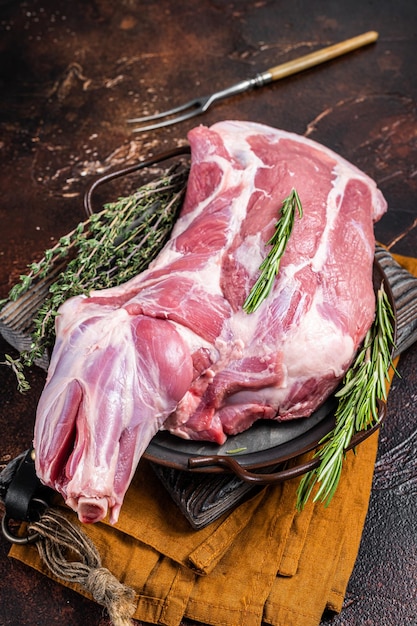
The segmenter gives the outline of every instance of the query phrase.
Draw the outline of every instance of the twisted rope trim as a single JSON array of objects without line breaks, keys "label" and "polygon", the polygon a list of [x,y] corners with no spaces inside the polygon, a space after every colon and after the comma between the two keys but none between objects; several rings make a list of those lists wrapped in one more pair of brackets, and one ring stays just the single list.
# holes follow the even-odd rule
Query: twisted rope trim
[{"label": "twisted rope trim", "polygon": [[[96,602],[105,607],[114,626],[132,626],[132,618],[136,609],[135,594],[134,590],[124,585],[106,568],[102,567],[100,555],[92,541],[84,533],[81,528],[71,523],[65,515],[57,508],[50,508],[45,511],[39,520],[29,525],[29,530],[40,535],[36,545],[41,558],[55,576],[64,581],[78,584],[90,594]],[[78,560],[68,560],[68,554],[75,556]]]}]

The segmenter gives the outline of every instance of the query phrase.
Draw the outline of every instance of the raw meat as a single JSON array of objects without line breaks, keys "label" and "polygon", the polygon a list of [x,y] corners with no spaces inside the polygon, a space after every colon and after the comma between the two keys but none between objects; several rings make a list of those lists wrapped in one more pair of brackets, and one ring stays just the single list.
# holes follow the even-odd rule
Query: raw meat
[{"label": "raw meat", "polygon": [[[201,126],[191,131],[192,164],[183,209],[170,240],[148,270],[121,286],[70,299],[61,307],[56,327],[57,336],[45,387],[38,405],[34,440],[38,477],[61,493],[83,522],[95,522],[110,513],[110,522],[116,523],[124,495],[139,460],[157,430],[166,429],[182,437],[223,443],[228,435],[243,431],[260,418],[283,420],[308,416],[331,393],[344,374],[373,319],[375,304],[371,278],[374,252],[373,222],[386,211],[386,201],[371,179],[336,154],[318,144],[297,135],[249,122],[220,122],[209,129]],[[294,187],[298,191],[305,215],[296,221],[272,293],[255,313],[246,314],[241,307],[258,275],[258,268],[268,251],[266,243],[273,233],[281,204]]]}]

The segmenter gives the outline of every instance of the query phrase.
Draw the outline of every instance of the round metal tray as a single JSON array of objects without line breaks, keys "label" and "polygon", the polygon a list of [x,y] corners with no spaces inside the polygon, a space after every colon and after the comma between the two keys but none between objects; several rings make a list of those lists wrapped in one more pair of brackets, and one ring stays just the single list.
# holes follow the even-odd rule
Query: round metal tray
[{"label": "round metal tray", "polygon": [[[153,438],[143,456],[158,465],[194,473],[234,473],[246,482],[262,484],[276,483],[302,474],[318,466],[319,461],[313,458],[304,463],[297,463],[296,458],[316,448],[322,438],[333,429],[335,422],[334,412],[338,401],[333,395],[309,417],[282,422],[270,420],[257,422],[250,429],[236,436],[229,436],[225,444],[221,446],[208,442],[185,440],[161,431]],[[91,186],[84,199],[85,209],[88,216],[93,212],[92,197],[98,187],[113,180],[136,172],[143,169],[181,157],[187,157],[191,153],[188,145],[156,156],[137,164],[101,177]],[[394,313],[394,339],[396,336],[396,311],[395,302],[389,281],[379,261],[375,257],[373,271],[374,292],[376,293],[382,281]],[[378,403],[379,423],[374,427],[356,434],[352,439],[349,449],[353,448],[370,436],[380,425],[386,417],[386,406],[382,401]],[[288,460],[293,462],[287,467]]]},{"label": "round metal tray", "polygon": [[[144,457],[156,464],[180,470],[209,473],[232,472],[247,482],[262,484],[276,483],[305,473],[318,465],[318,460],[314,459],[298,464],[293,462],[289,468],[287,462],[295,459],[301,455],[316,448],[322,438],[333,429],[335,422],[334,412],[337,405],[337,399],[332,395],[309,417],[281,422],[270,420],[260,420],[245,432],[234,436],[229,436],[225,444],[221,446],[208,442],[185,440],[162,431],[155,436],[145,452]],[[375,258],[373,272],[374,291],[377,291],[382,281],[395,315],[395,303],[388,280],[377,259]],[[379,404],[379,424],[357,434],[353,437],[349,448],[353,448],[370,436],[381,425],[387,410],[382,400]]]}]

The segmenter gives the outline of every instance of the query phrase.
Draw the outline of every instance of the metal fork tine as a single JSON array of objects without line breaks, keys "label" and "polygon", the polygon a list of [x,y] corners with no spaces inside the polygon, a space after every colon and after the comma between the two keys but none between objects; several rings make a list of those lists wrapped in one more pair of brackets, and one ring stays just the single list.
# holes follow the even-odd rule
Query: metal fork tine
[{"label": "metal fork tine", "polygon": [[[161,128],[181,122],[200,114],[202,110],[200,98],[192,102],[186,106],[184,105],[170,111],[154,115],[156,116],[148,116],[145,118],[139,118],[135,121],[142,119],[142,121],[150,120],[148,121],[159,120],[152,124],[137,127],[132,130],[133,133],[144,132]],[[195,106],[194,107],[180,115],[175,115],[175,113],[189,108],[190,107]],[[161,119],[170,115],[174,115],[176,116],[166,119]]]},{"label": "metal fork tine", "polygon": [[[246,91],[249,88],[263,84],[263,78],[259,74],[255,78],[244,80],[229,87],[208,95],[195,98],[183,104],[166,111],[152,115],[130,119],[127,121],[137,123],[149,121],[155,121],[155,124],[136,127],[132,132],[141,132],[153,130],[168,126],[180,122],[198,115],[204,112],[216,101],[229,96]],[[186,111],[179,115],[175,114]]]},{"label": "metal fork tine", "polygon": [[196,108],[198,113],[198,107],[201,106],[202,98],[196,98],[180,105],[172,108],[172,109],[157,113],[141,117],[133,118],[127,120],[128,123],[142,123],[159,119],[171,116],[181,112],[187,109],[192,109]]}]

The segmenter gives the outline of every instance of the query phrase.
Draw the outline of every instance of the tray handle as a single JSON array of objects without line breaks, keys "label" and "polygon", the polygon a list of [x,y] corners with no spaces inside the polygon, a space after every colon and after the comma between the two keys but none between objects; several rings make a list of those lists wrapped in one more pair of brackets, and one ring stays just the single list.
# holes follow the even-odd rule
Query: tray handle
[{"label": "tray handle", "polygon": [[[242,481],[256,485],[263,485],[276,484],[297,477],[318,467],[320,460],[317,458],[312,458],[302,464],[269,473],[259,473],[248,470],[241,466],[236,458],[227,457],[223,455],[206,455],[208,456],[193,457],[189,458],[188,462],[189,470],[198,469],[211,466],[218,466],[234,474],[242,480]],[[386,416],[387,409],[384,401],[378,400],[378,411],[379,421],[371,428],[359,432],[353,436],[349,445],[345,450],[348,451],[354,448],[365,440],[379,429]]]}]

